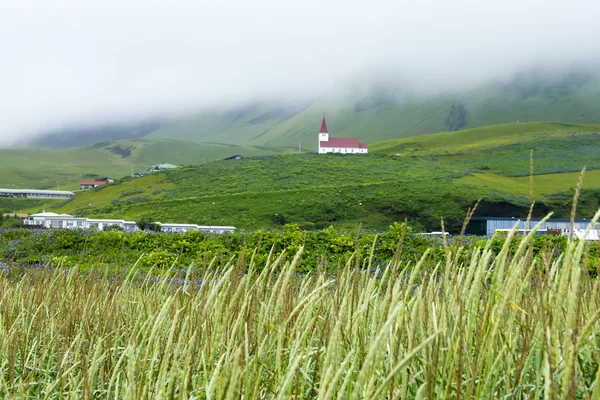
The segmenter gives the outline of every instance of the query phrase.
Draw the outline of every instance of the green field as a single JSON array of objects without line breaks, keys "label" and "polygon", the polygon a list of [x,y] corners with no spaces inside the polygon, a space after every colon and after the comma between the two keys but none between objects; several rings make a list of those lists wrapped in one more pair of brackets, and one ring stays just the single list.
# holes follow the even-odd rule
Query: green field
[{"label": "green field", "polygon": [[463,153],[489,149],[510,145],[517,143],[522,144],[536,140],[552,137],[564,138],[574,134],[595,133],[600,133],[600,125],[567,124],[552,122],[534,122],[530,123],[508,124],[490,126],[451,132],[441,132],[429,135],[407,138],[394,139],[376,143],[370,147],[371,151],[379,153],[392,155],[396,154],[407,155],[439,155]]},{"label": "green field", "polygon": [[[530,190],[530,182],[529,177],[508,177],[491,173],[481,172],[454,180],[455,184],[471,185],[496,189],[505,192],[523,196],[529,196]],[[544,200],[556,192],[564,192],[573,191],[577,184],[580,173],[568,173],[550,174],[534,175],[533,180],[533,194],[535,198]],[[584,190],[600,189],[600,171],[589,171],[585,173],[582,188]]]},{"label": "green field", "polygon": [[[142,178],[79,194],[75,200],[55,210],[79,215],[120,217],[134,220],[146,215],[163,222],[190,222],[206,225],[232,225],[243,229],[271,227],[293,222],[307,229],[320,229],[332,225],[342,229],[354,229],[359,222],[367,229],[384,229],[392,223],[408,219],[426,229],[439,229],[439,220],[444,217],[448,229],[456,230],[460,228],[465,210],[481,197],[493,202],[508,202],[526,210],[528,202],[526,196],[480,186],[457,184],[452,180],[466,175],[462,166],[425,158],[403,159],[374,155],[365,156],[317,155],[305,154],[216,162]],[[145,190],[129,199],[122,199],[122,193],[130,190]],[[147,193],[170,186],[167,192],[152,196]]]},{"label": "green field", "polygon": [[95,145],[81,148],[60,150],[22,149],[0,149],[0,187],[50,189],[79,190],[78,180],[95,177],[110,177],[116,179],[131,175],[132,170],[137,171],[146,170],[153,165],[166,162],[178,165],[191,165],[220,159],[239,154],[245,156],[272,154],[279,151],[274,149],[247,147],[215,143],[196,143],[161,139],[163,140],[136,140],[99,143]]},{"label": "green field", "polygon": [[[162,222],[192,222],[208,225],[225,224],[245,228],[267,227],[294,221],[306,227],[322,228],[331,224],[342,227],[355,227],[358,220],[371,228],[383,227],[406,217],[414,218],[419,212],[420,202],[437,192],[449,195],[453,190],[449,175],[461,173],[450,166],[442,166],[434,173],[422,174],[429,166],[429,160],[400,160],[376,155],[363,157],[323,156],[304,154],[215,162],[146,177],[79,194],[74,201],[58,209],[57,212],[75,212],[79,215],[106,215],[135,219],[147,214]],[[477,198],[476,190],[466,189],[463,194],[455,190],[456,203],[444,204],[440,201],[435,204],[441,212],[447,211],[448,215],[460,215],[460,204],[465,205]],[[119,201],[123,192],[142,188],[148,192],[159,189],[167,185],[173,185],[165,194],[129,202]],[[432,213],[427,222],[439,221],[439,213]]]},{"label": "green field", "polygon": [[[439,230],[442,217],[448,230],[458,231],[469,207],[481,199],[486,205],[485,212],[492,216],[511,206],[515,216],[527,215],[529,201],[530,152],[533,152],[534,180],[533,191],[537,216],[552,211],[558,216],[569,216],[570,202],[580,169],[589,169],[583,187],[580,215],[588,217],[600,203],[600,135],[598,126],[551,123],[533,123],[494,126],[456,132],[448,132],[373,144],[369,156],[357,156],[302,154],[267,155],[232,161],[213,161],[141,178],[121,182],[99,189],[78,193],[75,199],[63,205],[52,202],[31,201],[20,207],[15,200],[0,200],[0,207],[11,210],[35,212],[48,209],[83,216],[126,218],[134,220],[144,216],[164,222],[187,222],[205,225],[233,225],[241,229],[268,228],[296,222],[306,229],[321,229],[331,225],[344,230],[355,229],[360,222],[366,229],[381,230],[406,218],[422,230]],[[167,144],[179,146],[181,141],[138,146],[128,158],[140,161],[154,159]],[[77,154],[88,152],[95,155],[106,153],[108,144],[73,151]]]}]

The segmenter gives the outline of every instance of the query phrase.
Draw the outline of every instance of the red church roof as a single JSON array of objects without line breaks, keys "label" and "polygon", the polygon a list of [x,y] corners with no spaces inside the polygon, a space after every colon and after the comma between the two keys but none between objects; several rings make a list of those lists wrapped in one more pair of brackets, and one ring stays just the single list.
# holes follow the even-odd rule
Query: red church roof
[{"label": "red church roof", "polygon": [[320,128],[320,133],[328,133],[328,130],[326,122],[325,117],[323,117],[322,121],[321,130]]},{"label": "red church roof", "polygon": [[359,148],[359,143],[357,138],[330,138],[329,141],[320,141],[320,147],[329,148]]},{"label": "red church roof", "polygon": [[368,149],[368,144],[364,143],[359,143],[358,138],[330,138],[329,141],[322,141],[318,143],[321,148],[351,148]]}]

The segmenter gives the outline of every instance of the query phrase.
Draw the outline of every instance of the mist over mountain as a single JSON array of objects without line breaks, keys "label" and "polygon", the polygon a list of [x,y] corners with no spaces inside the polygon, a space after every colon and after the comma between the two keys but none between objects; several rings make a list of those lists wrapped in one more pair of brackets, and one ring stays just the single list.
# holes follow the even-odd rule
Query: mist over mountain
[{"label": "mist over mountain", "polygon": [[159,128],[166,123],[166,120],[156,119],[137,123],[117,123],[87,126],[74,126],[45,133],[19,144],[23,146],[36,148],[59,149],[85,146],[101,142],[110,141],[142,138]]},{"label": "mist over mountain", "polygon": [[[386,130],[391,135],[393,124],[401,135],[405,132],[427,133],[435,128],[453,129],[496,120],[519,119],[511,109],[494,116],[490,108],[493,96],[512,96],[525,104],[521,118],[572,119],[580,105],[572,102],[592,100],[592,88],[565,94],[579,83],[561,83],[563,91],[547,81],[562,82],[573,66],[596,66],[600,49],[600,27],[595,20],[600,8],[594,0],[508,0],[501,2],[458,0],[453,2],[376,0],[371,2],[328,0],[281,3],[273,0],[206,2],[176,0],[166,3],[135,0],[83,3],[73,0],[58,0],[54,2],[7,0],[0,14],[0,49],[4,62],[0,63],[0,146],[14,145],[51,133],[66,137],[89,136],[90,140],[66,140],[66,144],[98,140],[103,129],[112,138],[132,136],[126,126],[136,127],[150,120],[177,121],[195,132],[193,136],[203,137],[211,126],[223,134],[242,127],[255,142],[274,142],[272,126],[296,119],[296,114],[327,114],[339,119],[339,131],[364,129],[370,118],[355,118],[348,115],[373,112],[390,121]],[[263,111],[244,121],[247,125],[214,116],[257,105]],[[534,111],[553,96],[565,98],[568,114]],[[278,131],[282,143],[294,142],[309,125],[297,122]],[[157,130],[187,136],[168,124]],[[537,71],[529,77],[521,71]],[[399,110],[393,118],[391,108]]]},{"label": "mist over mountain", "polygon": [[308,104],[284,106],[280,103],[268,102],[255,103],[247,107],[228,110],[205,112],[164,125],[149,136],[159,138],[170,138],[200,141],[222,141],[227,143],[260,146],[281,146],[295,148],[304,140],[306,149],[314,150],[316,146],[315,136],[323,113],[327,115],[330,131],[333,135],[350,135],[369,142],[424,134],[442,131],[450,131],[495,124],[538,121],[552,121],[582,123],[600,122],[600,79],[587,68],[575,68],[558,75],[547,75],[541,70],[525,71],[508,80],[495,80],[470,89],[446,91],[435,94],[424,94],[405,86],[378,82],[368,86],[349,88],[342,92],[328,93]]},{"label": "mist over mountain", "polygon": [[78,127],[55,131],[38,137],[28,144],[33,147],[60,148],[81,146],[103,141],[147,137],[258,146],[296,148],[304,142],[304,149],[314,149],[316,143],[313,139],[323,113],[327,116],[332,135],[353,135],[370,142],[442,131],[450,131],[502,123],[549,121],[580,123],[600,122],[600,79],[591,68],[573,68],[559,74],[547,72],[540,68],[523,71],[506,80],[493,80],[474,88],[425,94],[415,90],[409,85],[400,85],[398,80],[382,81],[333,87],[321,96],[306,101],[258,100],[237,105],[206,108],[201,111],[170,118],[157,118],[141,122]]}]

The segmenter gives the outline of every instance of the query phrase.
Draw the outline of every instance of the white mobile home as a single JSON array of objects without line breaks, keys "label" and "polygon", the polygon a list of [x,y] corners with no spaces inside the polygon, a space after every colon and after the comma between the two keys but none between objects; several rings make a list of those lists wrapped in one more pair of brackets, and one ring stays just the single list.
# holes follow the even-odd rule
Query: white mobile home
[{"label": "white mobile home", "polygon": [[[510,217],[473,217],[469,222],[466,233],[472,235],[491,236],[498,232],[507,232],[513,229],[517,224],[517,233],[526,233],[537,225],[542,220],[539,218],[533,218],[528,223],[526,218]],[[538,231],[540,235],[553,231],[563,233],[569,232],[571,228],[571,223],[570,219],[564,218],[551,218],[541,225]],[[590,223],[590,219],[575,219],[572,229],[577,230],[586,229]],[[597,223],[591,228],[596,229],[600,229],[600,223]]]},{"label": "white mobile home", "polygon": [[220,234],[229,233],[234,233],[237,229],[233,226],[199,226],[198,229],[201,232]]},{"label": "white mobile home", "polygon": [[61,199],[68,199],[76,195],[72,192],[68,191],[50,190],[23,189],[12,189],[0,188],[0,196],[8,197],[25,198],[38,198]]},{"label": "white mobile home", "polygon": [[192,224],[165,223],[158,222],[157,224],[161,227],[161,232],[176,233],[184,233],[188,231],[189,230],[198,230],[198,225]]},{"label": "white mobile home", "polygon": [[111,227],[115,227],[124,228],[125,222],[124,220],[110,219],[87,219],[88,224],[87,228],[96,228],[100,230],[104,230],[106,228]]}]

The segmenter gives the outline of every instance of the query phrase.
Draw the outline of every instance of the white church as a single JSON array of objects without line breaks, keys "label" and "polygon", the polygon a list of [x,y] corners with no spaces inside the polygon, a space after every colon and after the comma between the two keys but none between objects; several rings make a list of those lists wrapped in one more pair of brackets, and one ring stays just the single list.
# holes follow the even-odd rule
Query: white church
[{"label": "white church", "polygon": [[359,142],[358,138],[330,138],[329,135],[325,117],[323,118],[319,135],[319,154],[332,153],[359,154],[368,154],[368,144]]}]

